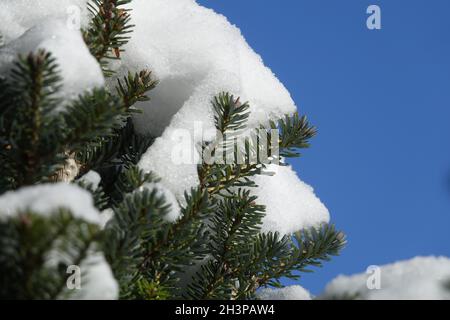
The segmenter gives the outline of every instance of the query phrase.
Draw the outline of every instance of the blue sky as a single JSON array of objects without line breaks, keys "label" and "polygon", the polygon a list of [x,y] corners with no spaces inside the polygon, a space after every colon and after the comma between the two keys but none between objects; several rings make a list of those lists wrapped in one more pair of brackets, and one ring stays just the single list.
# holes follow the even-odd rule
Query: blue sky
[{"label": "blue sky", "polygon": [[[302,158],[292,162],[302,179],[313,186],[319,196],[329,209],[334,223],[348,235],[348,244],[342,255],[315,272],[302,277],[299,283],[315,293],[320,293],[327,282],[339,274],[362,272],[370,265],[387,263],[420,255],[450,255],[450,0],[371,0],[277,0],[202,0],[198,2],[223,14],[233,23],[239,26],[247,40],[290,91],[302,114],[306,114],[319,130],[319,134]],[[372,4],[380,5],[382,12],[382,30],[371,31],[366,28],[366,8]]]}]

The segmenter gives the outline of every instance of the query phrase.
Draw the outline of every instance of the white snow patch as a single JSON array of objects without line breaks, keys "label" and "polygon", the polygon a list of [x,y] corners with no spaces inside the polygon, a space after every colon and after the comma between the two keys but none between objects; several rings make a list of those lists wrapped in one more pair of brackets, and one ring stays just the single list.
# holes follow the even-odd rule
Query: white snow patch
[{"label": "white snow patch", "polygon": [[257,297],[262,300],[312,300],[311,294],[307,290],[302,287],[298,285],[293,285],[279,289],[277,288],[264,288],[257,292]]},{"label": "white snow patch", "polygon": [[[197,165],[193,163],[198,159],[199,155],[192,143],[181,143],[175,135],[171,135],[172,131],[167,131],[163,137],[158,138],[143,156],[138,164],[141,168],[148,172],[155,172],[161,179],[161,183],[175,194],[180,203],[184,203],[184,192],[196,187],[199,183]],[[180,153],[191,155],[192,161],[184,163],[175,161],[173,153],[177,153],[173,145],[178,145],[180,149]]]},{"label": "white snow patch", "polygon": [[0,3],[0,20],[2,23],[0,26],[0,32],[5,39],[6,43],[21,36],[24,32],[46,20],[57,18],[65,22],[66,25],[73,26],[75,22],[79,21],[82,26],[86,26],[88,21],[88,15],[87,4],[88,0],[2,0]]},{"label": "white snow patch", "polygon": [[75,300],[116,300],[119,296],[119,286],[115,278],[109,265],[106,261],[102,253],[98,253],[89,256],[84,260],[80,266],[81,272],[81,289],[71,291],[70,299]]},{"label": "white snow patch", "polygon": [[108,208],[100,212],[100,226],[103,230],[105,228],[108,223],[114,216],[114,210],[110,208]]},{"label": "white snow patch", "polygon": [[11,41],[0,49],[0,74],[7,74],[12,67],[12,62],[17,60],[18,54],[26,55],[32,52],[36,52],[40,49],[44,49],[52,54],[58,65],[63,81],[62,90],[57,94],[66,100],[74,98],[88,90],[98,87],[103,87],[105,83],[102,71],[100,66],[96,59],[91,55],[82,37],[80,30],[73,29],[69,28],[63,20],[54,19],[50,19],[46,21],[36,21],[37,24],[33,26],[18,38]]},{"label": "white snow patch", "polygon": [[285,166],[269,165],[267,171],[276,173],[273,176],[265,175],[256,176],[254,180],[258,187],[251,190],[254,195],[258,197],[258,203],[266,206],[266,215],[263,219],[263,225],[262,230],[266,232],[273,232],[277,231],[283,234],[289,234],[307,228],[316,227],[329,222],[330,217],[327,209],[314,193],[313,188],[300,180],[291,166]]},{"label": "white snow patch", "polygon": [[392,264],[385,265],[380,267],[380,289],[374,289],[370,290],[367,285],[368,280],[372,284],[374,273],[363,273],[350,276],[340,275],[328,284],[321,298],[327,299],[345,297],[353,297],[364,300],[435,300],[450,299],[450,292],[444,288],[444,283],[450,281],[450,259],[446,257],[416,257],[410,260],[397,262]]},{"label": "white snow patch", "polygon": [[95,191],[98,187],[101,181],[101,176],[95,171],[91,170],[85,174],[81,177],[78,180],[88,185],[89,185],[90,183]]},{"label": "white snow patch", "polygon": [[95,208],[91,194],[87,191],[73,184],[59,183],[54,184],[43,184],[35,186],[24,187],[16,191],[10,191],[0,196],[0,219],[7,219],[14,216],[20,211],[30,210],[36,213],[44,216],[48,216],[55,212],[57,208],[66,208],[70,210],[75,217],[83,219],[88,222],[95,224],[100,224],[99,211]]}]

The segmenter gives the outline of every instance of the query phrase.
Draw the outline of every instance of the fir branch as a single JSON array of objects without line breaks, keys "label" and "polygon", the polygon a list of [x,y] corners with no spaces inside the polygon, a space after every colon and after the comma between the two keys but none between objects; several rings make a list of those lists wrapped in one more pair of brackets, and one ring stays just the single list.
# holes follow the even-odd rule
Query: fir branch
[{"label": "fir branch", "polygon": [[265,213],[264,207],[256,204],[256,197],[250,195],[249,191],[239,190],[237,193],[220,201],[217,206],[217,210],[211,219],[210,224],[212,233],[209,239],[209,251],[211,255],[211,259],[206,263],[196,275],[188,287],[188,297],[195,299],[218,299],[231,296],[235,283],[237,280],[236,273],[240,268],[240,257],[246,253],[242,251],[242,244],[259,235],[262,219]]},{"label": "fir branch", "polygon": [[248,111],[249,109],[249,103],[241,103],[239,98],[235,99],[233,95],[224,92],[214,97],[212,103],[213,109],[215,112],[215,125],[217,130],[223,134],[229,131],[233,131],[235,132],[241,129],[245,128],[246,123],[250,114]]},{"label": "fir branch", "polygon": [[146,70],[143,70],[138,73],[133,74],[129,72],[127,76],[123,78],[123,82],[119,79],[117,80],[118,84],[116,88],[119,97],[121,98],[126,109],[130,109],[132,106],[138,102],[149,101],[149,97],[145,94],[151,90],[155,88],[159,81],[153,79],[150,71]]},{"label": "fir branch", "polygon": [[[212,100],[212,105],[215,112],[215,125],[217,130],[224,139],[203,145],[202,155],[209,154],[213,158],[217,156],[217,153],[222,152],[230,147],[229,143],[234,141],[234,137],[238,134],[240,130],[244,129],[249,116],[249,107],[248,103],[241,104],[239,98],[235,100],[234,96],[227,93],[221,93]],[[211,164],[203,163],[198,170],[201,187],[209,192],[210,195],[218,193],[222,190],[235,186],[243,187],[244,186],[251,186],[253,183],[247,178],[255,173],[257,167],[253,165],[238,165],[236,160],[234,164],[221,164],[218,160]]]},{"label": "fir branch", "polygon": [[132,293],[139,278],[140,278],[139,269],[143,262],[149,242],[156,238],[160,230],[164,229],[167,224],[164,219],[170,207],[165,201],[164,197],[158,194],[157,190],[150,190],[146,187],[144,190],[134,192],[125,196],[121,204],[114,209],[114,217],[105,230],[104,252],[107,259],[110,264],[117,279],[121,280],[121,295],[127,296]]},{"label": "fir branch", "polygon": [[84,189],[90,193],[91,193],[94,203],[95,207],[99,210],[101,211],[105,210],[109,208],[109,200],[102,187],[100,185],[96,188],[93,187],[95,186],[91,183],[87,183],[81,180],[78,180],[74,183],[76,184],[83,189]]},{"label": "fir branch", "polygon": [[152,173],[146,173],[136,165],[131,165],[119,174],[117,179],[114,184],[110,193],[110,197],[109,201],[114,207],[121,203],[126,195],[131,193],[136,190],[140,189],[148,183],[155,183],[161,180]]},{"label": "fir branch", "polygon": [[346,245],[345,235],[341,232],[337,231],[333,225],[325,225],[319,229],[312,228],[304,231],[295,233],[294,238],[287,236],[281,237],[276,233],[261,234],[251,246],[249,258],[242,260],[242,268],[244,272],[239,278],[240,284],[238,298],[250,298],[258,288],[268,286],[273,286],[277,287],[281,286],[280,279],[284,277],[293,279],[297,279],[301,276],[297,272],[312,272],[307,268],[310,266],[320,267],[323,261],[329,261],[331,256],[339,255],[340,250]]},{"label": "fir branch", "polygon": [[[108,171],[108,177],[112,174],[108,168],[114,170],[118,167],[117,175],[121,172],[120,168],[125,166],[137,164],[142,156],[154,141],[152,136],[136,134],[132,120],[129,117],[125,126],[118,128],[113,128],[113,132],[111,136],[101,137],[86,145],[81,151],[77,153],[77,161],[83,164],[80,174],[86,173],[90,170],[101,171]],[[109,185],[114,184],[115,179],[109,179]]]},{"label": "fir branch", "polygon": [[140,267],[140,271],[144,271],[149,263],[163,259],[170,258],[172,270],[180,270],[181,266],[191,265],[195,260],[199,260],[206,254],[205,247],[205,236],[207,236],[204,227],[203,220],[214,208],[207,196],[203,191],[193,189],[190,194],[185,193],[185,202],[188,204],[182,209],[181,216],[175,223],[169,224],[154,237],[144,257],[143,262]]},{"label": "fir branch", "polygon": [[86,144],[94,142],[100,137],[111,137],[113,134],[113,129],[119,129],[126,118],[126,110],[121,103],[104,89],[93,89],[93,91],[86,93],[73,102],[62,115],[67,129],[65,137],[65,143],[70,151],[70,153],[80,151]]},{"label": "fir branch", "polygon": [[59,138],[62,130],[56,125],[53,113],[59,102],[56,94],[61,86],[61,81],[55,60],[50,53],[40,50],[36,54],[32,53],[25,57],[21,55],[14,64],[9,77],[0,81],[1,98],[0,105],[0,121],[4,126],[0,129],[2,144],[0,155],[4,171],[6,186],[13,188],[23,185],[31,184],[52,173],[58,165],[63,163],[64,158],[57,155],[64,150]]},{"label": "fir branch", "polygon": [[[300,153],[296,150],[310,147],[309,140],[317,134],[317,129],[309,124],[306,116],[299,117],[298,113],[295,113],[291,116],[287,116],[283,119],[281,119],[277,122],[271,121],[270,128],[279,130],[279,142],[280,156],[287,157],[299,157]],[[270,134],[267,141],[271,141]]]},{"label": "fir branch", "polygon": [[128,34],[132,32],[133,25],[130,24],[131,18],[128,9],[122,9],[123,6],[131,2],[131,0],[92,0],[88,4],[88,9],[93,17],[87,29],[83,33],[84,39],[92,54],[101,64],[105,75],[110,76],[113,72],[108,67],[108,60],[115,59],[119,59],[124,46],[129,40]]}]

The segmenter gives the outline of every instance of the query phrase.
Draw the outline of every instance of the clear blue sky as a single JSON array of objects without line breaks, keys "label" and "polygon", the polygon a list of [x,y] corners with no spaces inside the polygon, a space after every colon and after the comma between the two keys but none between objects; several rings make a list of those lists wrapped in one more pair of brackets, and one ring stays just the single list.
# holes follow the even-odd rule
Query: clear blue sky
[{"label": "clear blue sky", "polygon": [[[312,141],[312,148],[304,153],[304,157],[293,162],[302,179],[315,187],[317,193],[330,210],[333,222],[348,234],[348,245],[341,256],[300,280],[301,284],[317,295],[328,281],[340,273],[349,274],[364,271],[369,265],[386,263],[419,255],[450,255],[450,0],[276,0],[202,0],[198,2],[223,14],[233,23],[239,26],[247,40],[290,91],[301,113],[307,114],[320,131],[318,137]],[[371,4],[380,5],[382,12],[382,31],[369,31],[366,27],[366,9]]]}]

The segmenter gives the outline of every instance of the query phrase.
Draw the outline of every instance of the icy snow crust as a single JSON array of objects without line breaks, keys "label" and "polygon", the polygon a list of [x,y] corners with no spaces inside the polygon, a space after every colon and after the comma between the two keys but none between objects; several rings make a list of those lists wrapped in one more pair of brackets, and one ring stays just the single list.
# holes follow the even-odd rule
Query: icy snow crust
[{"label": "icy snow crust", "polygon": [[444,288],[444,284],[450,282],[450,259],[445,257],[416,257],[410,260],[397,262],[380,267],[380,289],[368,290],[367,281],[373,274],[362,273],[350,276],[339,276],[328,284],[322,297],[325,298],[353,297],[364,300],[413,300],[417,299],[424,300],[433,300],[450,299],[450,290]]}]

